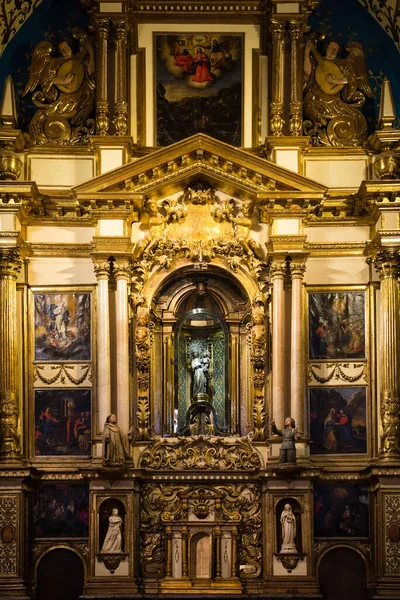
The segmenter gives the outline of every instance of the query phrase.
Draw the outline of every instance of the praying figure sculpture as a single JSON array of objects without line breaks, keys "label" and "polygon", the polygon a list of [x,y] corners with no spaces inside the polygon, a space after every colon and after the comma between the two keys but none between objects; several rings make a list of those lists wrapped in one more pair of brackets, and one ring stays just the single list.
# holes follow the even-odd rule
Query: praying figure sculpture
[{"label": "praying figure sculpture", "polygon": [[122,552],[122,535],[121,531],[122,523],[122,519],[118,514],[118,509],[113,507],[111,515],[109,518],[109,525],[103,545],[100,553],[118,553]]},{"label": "praying figure sculpture", "polygon": [[289,503],[285,504],[285,505],[280,518],[282,534],[282,544],[281,548],[280,553],[286,553],[288,554],[297,553],[295,542],[296,530],[296,518],[291,506]]},{"label": "praying figure sculpture", "polygon": [[117,419],[115,414],[111,414],[107,416],[103,431],[103,464],[106,466],[123,466],[127,461],[131,462],[131,459],[129,451],[129,436],[132,431],[132,427],[128,435],[121,430],[117,424]]}]

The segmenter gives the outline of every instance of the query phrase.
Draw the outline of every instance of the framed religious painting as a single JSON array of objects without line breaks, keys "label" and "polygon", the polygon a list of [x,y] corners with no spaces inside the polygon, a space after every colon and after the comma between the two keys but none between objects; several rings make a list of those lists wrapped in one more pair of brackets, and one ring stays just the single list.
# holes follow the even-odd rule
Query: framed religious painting
[{"label": "framed religious painting", "polygon": [[76,291],[72,292],[66,291],[55,292],[37,292],[33,293],[34,303],[34,361],[89,361],[92,355],[91,340],[91,293],[83,291]]},{"label": "framed religious painting", "polygon": [[51,484],[38,484],[35,489],[33,513],[34,531],[35,538],[53,538],[88,537],[89,512],[89,493],[88,486],[84,485],[76,485],[68,483],[53,483]]},{"label": "framed religious painting", "polygon": [[83,388],[71,388],[53,389],[35,389],[34,394],[35,429],[35,457],[52,456],[60,457],[64,456],[91,457],[91,390]]},{"label": "framed religious painting", "polygon": [[162,146],[166,146],[198,133],[203,133],[234,146],[241,146],[243,142],[243,70],[244,36],[239,34],[200,31],[194,32],[182,31],[178,33],[154,33],[156,114],[156,144]]},{"label": "framed religious painting", "polygon": [[350,386],[346,387],[321,387],[309,388],[310,414],[310,438],[312,442],[310,446],[311,454],[345,455],[350,454],[365,454],[367,450],[367,426],[366,387]]},{"label": "framed religious painting", "polygon": [[366,358],[365,307],[366,300],[364,291],[336,291],[308,292],[309,351],[309,360],[349,360]]},{"label": "framed religious painting", "polygon": [[328,538],[364,538],[369,536],[369,498],[367,486],[361,483],[345,483],[339,482],[337,483],[316,485],[314,495],[314,536]]}]

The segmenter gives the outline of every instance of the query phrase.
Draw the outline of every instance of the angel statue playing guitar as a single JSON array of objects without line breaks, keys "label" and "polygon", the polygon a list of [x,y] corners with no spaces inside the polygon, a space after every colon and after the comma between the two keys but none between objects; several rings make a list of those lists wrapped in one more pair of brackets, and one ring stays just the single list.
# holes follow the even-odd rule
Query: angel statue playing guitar
[{"label": "angel statue playing guitar", "polygon": [[365,102],[365,97],[373,98],[374,94],[368,81],[363,48],[360,43],[352,41],[346,44],[347,57],[343,59],[338,58],[340,47],[336,41],[330,41],[327,46],[325,56],[320,55],[315,44],[318,38],[323,39],[325,34],[319,31],[313,33],[311,38],[305,46],[304,61],[304,71],[306,86],[304,104],[304,111],[305,115],[304,128],[306,135],[311,135],[316,144],[329,145],[342,147],[363,145],[367,137],[367,123],[365,117],[359,110]]},{"label": "angel statue playing guitar", "polygon": [[[39,42],[33,53],[29,80],[23,92],[23,96],[32,91],[32,102],[38,109],[31,121],[29,129],[29,143],[41,145],[47,144],[60,145],[81,143],[88,139],[88,135],[94,131],[94,121],[89,117],[94,105],[95,95],[94,72],[94,55],[93,48],[87,37],[86,33],[79,29],[74,29],[72,33],[74,38],[79,40],[79,50],[78,54],[73,54],[70,41],[64,40],[58,44],[59,57],[51,56],[55,49],[54,45],[48,41]],[[42,90],[35,91],[38,86]]]}]

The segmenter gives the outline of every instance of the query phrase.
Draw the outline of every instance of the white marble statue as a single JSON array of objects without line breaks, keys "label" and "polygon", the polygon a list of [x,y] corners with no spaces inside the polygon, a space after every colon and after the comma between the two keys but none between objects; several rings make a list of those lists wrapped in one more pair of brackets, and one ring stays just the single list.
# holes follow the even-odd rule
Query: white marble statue
[{"label": "white marble statue", "polygon": [[109,518],[109,526],[104,541],[101,551],[101,553],[118,553],[122,552],[122,532],[121,534],[122,518],[118,514],[118,509],[113,507],[111,515]]},{"label": "white marble statue", "polygon": [[296,519],[292,509],[291,505],[286,503],[280,517],[282,532],[282,544],[280,552],[283,553],[297,553],[295,542],[296,530]]}]

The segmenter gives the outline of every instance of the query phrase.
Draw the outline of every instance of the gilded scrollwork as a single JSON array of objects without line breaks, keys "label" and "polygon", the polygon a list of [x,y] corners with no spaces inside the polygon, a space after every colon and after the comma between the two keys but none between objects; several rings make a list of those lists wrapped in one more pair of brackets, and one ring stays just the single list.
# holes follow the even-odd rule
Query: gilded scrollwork
[{"label": "gilded scrollwork", "polygon": [[[204,498],[207,497],[207,510],[213,512],[215,520],[222,524],[232,525],[232,537],[238,537],[238,559],[240,566],[240,577],[244,579],[258,578],[262,571],[262,519],[261,488],[259,484],[238,483],[234,484],[213,486],[158,484],[148,484],[144,486],[141,507],[141,570],[144,578],[165,577],[167,557],[166,540],[171,534],[170,528],[172,523],[181,527],[182,537],[188,535],[188,504],[193,501],[193,506],[204,505]],[[200,518],[204,518],[202,511]]]},{"label": "gilded scrollwork", "polygon": [[72,33],[74,38],[79,41],[79,51],[74,54],[70,42],[64,40],[58,45],[59,57],[52,56],[55,50],[54,44],[46,40],[39,42],[33,53],[29,80],[22,95],[32,92],[32,102],[38,109],[30,122],[28,142],[35,145],[53,144],[58,145],[88,143],[90,134],[94,133],[94,120],[89,118],[94,106],[95,93],[94,74],[94,51],[86,33],[82,29],[75,28]]},{"label": "gilded scrollwork", "polygon": [[374,94],[368,80],[363,47],[360,43],[353,41],[347,43],[345,47],[347,55],[344,59],[339,58],[340,52],[340,45],[335,41],[329,41],[324,57],[317,48],[318,41],[325,39],[326,33],[323,29],[312,33],[306,45],[304,57],[304,72],[306,83],[304,103],[304,112],[307,119],[304,123],[305,134],[312,136],[312,140],[315,145],[348,146],[361,146],[367,138],[367,122],[360,110],[364,103],[366,97],[372,98]]},{"label": "gilded scrollwork", "polygon": [[152,337],[149,325],[149,312],[145,305],[140,304],[137,308],[135,335],[135,353],[137,376],[138,402],[137,413],[138,440],[147,440],[151,438],[150,423],[150,401],[149,397],[150,375],[150,350],[152,341]]},{"label": "gilded scrollwork", "polygon": [[183,470],[246,470],[253,471],[258,470],[261,466],[260,458],[248,438],[234,438],[206,437],[201,435],[189,438],[156,438],[148,448],[143,452],[140,462],[140,467],[151,470],[170,470],[174,471]]},{"label": "gilded scrollwork", "polygon": [[384,513],[385,523],[385,569],[386,573],[395,574],[400,574],[400,547],[399,543],[400,539],[400,495],[385,495]]},{"label": "gilded scrollwork", "polygon": [[18,542],[16,534],[17,528],[17,497],[8,495],[0,496],[0,574],[5,575],[15,575],[17,572],[17,556]]}]

